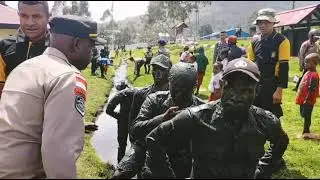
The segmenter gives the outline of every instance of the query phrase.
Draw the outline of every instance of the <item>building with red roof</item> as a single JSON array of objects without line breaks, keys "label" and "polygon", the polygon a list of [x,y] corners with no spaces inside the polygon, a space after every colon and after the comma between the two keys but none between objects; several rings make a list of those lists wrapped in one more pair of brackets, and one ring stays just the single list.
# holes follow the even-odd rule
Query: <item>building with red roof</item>
[{"label": "building with red roof", "polygon": [[14,35],[17,30],[19,26],[20,22],[17,10],[14,9],[8,6],[2,5],[0,3],[0,37],[3,36],[5,36]]},{"label": "building with red roof", "polygon": [[320,26],[320,4],[316,4],[314,5],[308,6],[280,12],[277,13],[276,17],[280,22],[277,24],[275,26],[278,31],[280,31],[290,40],[291,44],[292,56],[297,56],[301,45],[304,41],[308,39],[308,33],[311,27],[314,26]]}]

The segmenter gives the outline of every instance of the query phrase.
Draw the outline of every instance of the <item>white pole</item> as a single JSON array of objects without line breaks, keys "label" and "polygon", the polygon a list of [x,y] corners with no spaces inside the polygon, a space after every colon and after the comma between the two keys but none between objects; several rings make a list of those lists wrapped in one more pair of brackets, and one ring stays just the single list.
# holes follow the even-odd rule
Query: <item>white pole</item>
[{"label": "white pole", "polygon": [[114,5],[114,1],[112,1],[111,8],[111,47],[113,50],[114,44],[114,40],[113,25],[113,19]]}]

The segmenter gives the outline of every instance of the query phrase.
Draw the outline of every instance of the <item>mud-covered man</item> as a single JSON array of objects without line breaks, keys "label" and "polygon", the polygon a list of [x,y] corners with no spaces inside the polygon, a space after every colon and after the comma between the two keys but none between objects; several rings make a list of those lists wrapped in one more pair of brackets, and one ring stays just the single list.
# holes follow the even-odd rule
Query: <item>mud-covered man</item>
[{"label": "mud-covered man", "polygon": [[[119,85],[116,86],[116,89],[120,92],[117,92],[115,96],[111,98],[107,105],[106,109],[106,113],[113,117],[117,119],[118,129],[118,135],[117,139],[119,144],[117,158],[118,164],[125,154],[126,146],[127,146],[128,128],[128,121],[130,109],[130,106],[127,105],[132,103],[133,96],[136,90],[137,89],[131,88],[126,88],[129,86],[124,82],[126,81],[121,81]],[[114,111],[119,104],[120,106],[120,112],[116,112]]]},{"label": "mud-covered man", "polygon": [[[181,62],[174,65],[171,69],[169,75],[169,91],[165,91],[157,92],[148,96],[144,102],[137,117],[134,121],[131,130],[132,136],[145,148],[145,139],[148,133],[149,133],[161,123],[169,120],[182,110],[188,107],[200,105],[204,103],[204,102],[195,96],[193,94],[197,81],[197,71],[191,64]],[[174,142],[175,144],[174,148],[167,147],[168,149],[167,153],[173,165],[173,168],[177,178],[185,178],[189,177],[191,169],[192,161],[190,152],[188,139],[185,139],[178,142]],[[150,171],[149,164],[149,159],[147,155],[146,160],[146,164],[142,170],[142,178],[162,178],[161,174],[157,174]]]},{"label": "mud-covered man", "polygon": [[152,47],[150,45],[147,47],[147,51],[145,53],[145,60],[146,60],[144,64],[145,72],[145,74],[149,74],[150,72],[150,63],[153,56]]},{"label": "mud-covered man", "polygon": [[[191,148],[193,159],[193,169],[190,178],[270,178],[272,171],[272,165],[280,160],[286,150],[289,140],[287,135],[282,128],[279,120],[275,115],[270,112],[252,105],[255,95],[255,89],[259,80],[260,76],[258,68],[254,63],[243,58],[239,58],[229,63],[225,69],[223,76],[223,88],[221,100],[186,109],[172,119],[163,123],[153,130],[146,138],[147,149],[151,159],[150,167],[152,171],[162,175],[162,178],[172,178],[176,177],[171,163],[167,160],[165,146],[168,144],[172,145],[186,138],[190,138],[191,142]],[[266,140],[273,144],[269,150],[265,152],[264,147]]]},{"label": "mud-covered man", "polygon": [[[168,81],[169,71],[172,65],[171,60],[166,56],[162,54],[154,57],[151,61],[152,70],[152,74],[154,82],[153,84],[147,87],[141,89],[137,91],[134,95],[129,116],[129,121],[128,125],[130,130],[133,121],[137,116],[140,110],[141,106],[148,95],[154,93],[158,91],[165,91],[169,89]],[[115,173],[112,178],[115,179],[127,179],[131,178],[137,174],[140,170],[143,165],[145,158],[145,152],[139,144],[134,143],[131,147],[131,154],[125,155],[118,165]],[[131,134],[129,133],[130,138],[132,138]]]}]

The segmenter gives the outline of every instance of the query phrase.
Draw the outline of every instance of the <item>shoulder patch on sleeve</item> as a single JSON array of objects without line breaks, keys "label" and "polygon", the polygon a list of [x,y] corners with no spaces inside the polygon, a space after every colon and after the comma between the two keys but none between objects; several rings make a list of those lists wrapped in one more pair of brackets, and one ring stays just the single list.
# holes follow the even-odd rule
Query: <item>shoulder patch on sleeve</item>
[{"label": "shoulder patch on sleeve", "polygon": [[78,112],[79,112],[82,117],[84,116],[85,112],[85,100],[84,96],[76,95],[75,100],[75,107]]},{"label": "shoulder patch on sleeve", "polygon": [[77,73],[76,76],[76,85],[74,89],[74,94],[77,96],[83,96],[84,98],[84,102],[86,99],[87,85],[87,81],[85,79],[82,75]]}]

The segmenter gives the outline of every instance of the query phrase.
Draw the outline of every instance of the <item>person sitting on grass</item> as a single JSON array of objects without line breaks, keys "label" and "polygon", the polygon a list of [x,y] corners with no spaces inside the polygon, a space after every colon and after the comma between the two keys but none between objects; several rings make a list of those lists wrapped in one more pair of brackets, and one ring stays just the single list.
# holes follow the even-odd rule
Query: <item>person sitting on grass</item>
[{"label": "person sitting on grass", "polygon": [[209,85],[209,91],[211,92],[210,96],[208,100],[210,103],[210,101],[214,101],[220,99],[221,97],[222,81],[223,67],[222,63],[216,62],[213,66],[213,72]]},{"label": "person sitting on grass", "polygon": [[298,88],[296,100],[296,104],[300,105],[300,114],[304,119],[304,128],[302,133],[302,137],[305,138],[311,138],[310,129],[311,121],[311,117],[314,105],[316,102],[317,97],[319,94],[319,77],[316,68],[316,66],[320,59],[319,55],[316,53],[312,53],[308,55],[307,55],[305,59],[305,63],[304,67],[305,67],[307,71],[303,76]]}]

